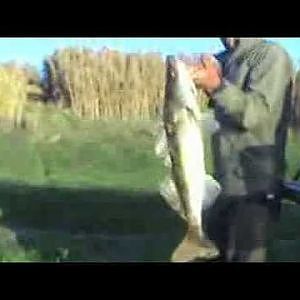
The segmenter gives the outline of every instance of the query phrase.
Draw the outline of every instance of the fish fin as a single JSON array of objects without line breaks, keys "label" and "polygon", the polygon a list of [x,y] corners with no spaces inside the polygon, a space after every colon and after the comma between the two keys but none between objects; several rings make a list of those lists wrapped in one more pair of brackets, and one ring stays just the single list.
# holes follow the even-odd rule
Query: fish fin
[{"label": "fish fin", "polygon": [[167,140],[165,132],[162,128],[158,134],[155,144],[155,152],[156,156],[163,158],[167,155]]},{"label": "fish fin", "polygon": [[207,132],[211,134],[213,134],[219,130],[220,129],[220,125],[218,121],[214,119],[214,117],[210,114],[212,113],[202,113],[199,121],[199,125]]},{"label": "fish fin", "polygon": [[212,206],[215,202],[215,201],[221,192],[221,187],[219,183],[211,176],[210,175],[206,175],[205,182],[205,194],[203,204],[203,209],[207,209]]},{"label": "fish fin", "polygon": [[184,212],[177,190],[175,183],[173,180],[171,175],[170,175],[165,178],[165,180],[161,183],[160,188],[160,194],[169,206],[175,211],[184,219],[186,219]]},{"label": "fish fin", "polygon": [[159,133],[157,137],[157,139],[155,143],[155,155],[162,160],[163,160],[164,166],[168,167],[169,169],[171,166],[171,160],[168,146],[166,134],[164,129],[162,128]]}]

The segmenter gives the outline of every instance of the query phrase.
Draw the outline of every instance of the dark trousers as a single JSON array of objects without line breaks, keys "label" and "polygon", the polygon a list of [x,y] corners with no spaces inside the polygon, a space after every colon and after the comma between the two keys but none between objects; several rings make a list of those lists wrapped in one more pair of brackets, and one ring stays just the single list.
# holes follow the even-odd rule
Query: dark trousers
[{"label": "dark trousers", "polygon": [[268,228],[273,219],[272,216],[272,208],[266,200],[254,196],[252,197],[237,197],[233,198],[219,197],[214,206],[204,213],[204,221],[207,233],[210,238],[215,241],[221,252],[222,261],[231,262],[264,262],[266,259],[266,247]]}]

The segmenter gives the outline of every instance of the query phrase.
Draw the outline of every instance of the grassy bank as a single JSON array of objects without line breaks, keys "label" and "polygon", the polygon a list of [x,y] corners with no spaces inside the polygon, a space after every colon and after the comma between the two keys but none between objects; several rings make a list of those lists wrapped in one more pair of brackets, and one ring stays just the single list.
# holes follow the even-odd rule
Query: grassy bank
[{"label": "grassy bank", "polygon": [[[158,194],[158,184],[163,177],[163,168],[161,162],[154,157],[155,125],[149,121],[97,121],[79,121],[67,112],[61,113],[54,109],[49,113],[40,112],[40,118],[45,122],[34,131],[15,130],[10,133],[1,133],[0,138],[0,215],[1,219],[0,236],[0,257],[2,261],[100,261],[104,262],[117,261],[168,261],[173,250],[183,236],[185,226],[175,213],[165,204]],[[285,204],[281,222],[275,229],[275,235],[269,247],[270,260],[300,260],[300,208],[291,204]],[[300,159],[298,141],[294,137],[289,144],[288,149],[289,171],[293,174]]]}]

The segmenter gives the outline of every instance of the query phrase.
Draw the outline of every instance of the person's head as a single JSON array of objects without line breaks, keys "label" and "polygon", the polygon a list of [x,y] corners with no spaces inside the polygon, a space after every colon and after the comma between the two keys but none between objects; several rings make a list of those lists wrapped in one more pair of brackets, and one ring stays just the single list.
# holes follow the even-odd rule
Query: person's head
[{"label": "person's head", "polygon": [[224,47],[228,50],[234,50],[237,45],[237,43],[239,39],[240,38],[220,38],[222,43],[223,43]]}]

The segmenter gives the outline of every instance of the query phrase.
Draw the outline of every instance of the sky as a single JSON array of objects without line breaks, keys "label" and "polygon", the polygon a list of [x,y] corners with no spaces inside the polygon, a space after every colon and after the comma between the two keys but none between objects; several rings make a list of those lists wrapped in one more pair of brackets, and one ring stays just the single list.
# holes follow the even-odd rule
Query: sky
[{"label": "sky", "polygon": [[[184,54],[210,52],[214,53],[224,48],[218,38],[0,38],[0,63],[10,61],[16,61],[22,63],[28,63],[34,65],[40,70],[42,69],[42,63],[44,58],[52,54],[55,50],[66,47],[73,46],[83,46],[94,49],[98,49],[105,47],[126,52],[142,52],[153,51],[160,52],[164,55],[171,54],[186,53]],[[299,67],[300,57],[300,38],[269,38],[269,40],[276,41],[286,49],[291,56],[296,66]]]}]

